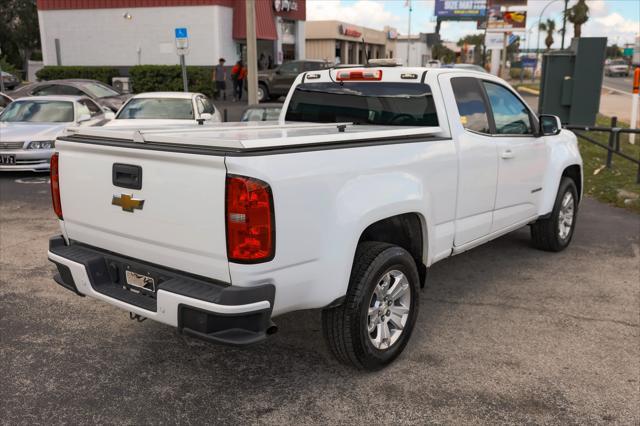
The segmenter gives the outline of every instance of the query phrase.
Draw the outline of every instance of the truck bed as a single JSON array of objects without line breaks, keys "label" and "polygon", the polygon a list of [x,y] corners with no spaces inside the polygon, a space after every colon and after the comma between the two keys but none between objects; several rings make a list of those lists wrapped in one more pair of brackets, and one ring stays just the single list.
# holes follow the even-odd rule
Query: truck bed
[{"label": "truck bed", "polygon": [[299,147],[308,147],[323,144],[353,143],[383,141],[387,143],[389,139],[403,140],[424,137],[436,137],[442,132],[439,127],[354,125],[350,123],[289,123],[260,122],[256,123],[223,123],[216,127],[188,128],[154,128],[150,129],[118,128],[77,128],[70,130],[68,134],[60,139],[66,141],[92,143],[103,145],[113,145],[132,148],[146,146],[158,149],[167,148],[193,148],[197,151],[229,152],[246,152]]}]

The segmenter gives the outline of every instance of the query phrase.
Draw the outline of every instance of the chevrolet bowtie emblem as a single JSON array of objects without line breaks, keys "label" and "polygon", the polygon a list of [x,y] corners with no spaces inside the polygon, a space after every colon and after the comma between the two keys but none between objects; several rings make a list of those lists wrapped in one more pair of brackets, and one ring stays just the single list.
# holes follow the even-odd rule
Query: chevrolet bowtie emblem
[{"label": "chevrolet bowtie emblem", "polygon": [[133,195],[121,194],[120,196],[114,195],[112,199],[112,205],[121,207],[123,211],[132,212],[136,209],[142,209],[144,204],[144,200],[137,199],[133,198]]}]

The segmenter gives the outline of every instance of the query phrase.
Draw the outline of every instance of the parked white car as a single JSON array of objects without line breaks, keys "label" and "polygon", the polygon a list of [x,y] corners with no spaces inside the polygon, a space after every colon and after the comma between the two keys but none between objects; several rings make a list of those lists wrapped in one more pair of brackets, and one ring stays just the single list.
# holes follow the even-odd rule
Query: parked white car
[{"label": "parked white car", "polygon": [[169,125],[202,124],[221,123],[221,115],[206,95],[198,93],[180,92],[149,92],[135,95],[124,104],[117,113],[115,118],[107,126],[151,127]]},{"label": "parked white car", "polygon": [[39,96],[22,98],[13,101],[0,113],[0,170],[25,171],[48,171],[50,158],[53,152],[54,139],[69,127],[82,126],[102,126],[109,118],[101,107],[89,98],[73,96]]},{"label": "parked white car", "polygon": [[177,327],[181,332],[211,342],[241,345],[259,342],[277,330],[271,319],[288,312],[321,307],[324,335],[335,356],[344,363],[375,371],[394,360],[407,345],[418,314],[420,291],[433,264],[529,224],[534,247],[549,251],[561,251],[571,243],[582,191],[582,163],[575,134],[562,129],[557,116],[538,116],[506,82],[489,74],[457,69],[371,67],[314,71],[298,75],[284,103],[279,123],[259,122],[254,125],[159,130],[87,129],[57,140],[51,176],[54,209],[60,221],[60,235],[51,239],[47,257],[58,266],[57,283],[81,295],[91,296],[131,312],[133,316],[149,318]]},{"label": "parked white car", "polygon": [[622,59],[611,59],[605,66],[605,75],[610,76],[629,76],[630,72],[630,68],[629,64],[626,60]]}]

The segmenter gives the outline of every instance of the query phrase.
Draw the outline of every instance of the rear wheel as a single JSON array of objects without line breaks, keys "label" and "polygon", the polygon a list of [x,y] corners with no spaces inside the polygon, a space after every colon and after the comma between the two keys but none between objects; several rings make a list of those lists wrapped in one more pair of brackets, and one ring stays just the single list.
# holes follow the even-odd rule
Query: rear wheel
[{"label": "rear wheel", "polygon": [[265,84],[260,83],[258,86],[257,96],[259,102],[263,102],[269,98],[269,93],[268,89]]},{"label": "rear wheel", "polygon": [[549,218],[536,221],[531,227],[531,234],[533,246],[542,250],[558,252],[563,250],[570,244],[575,227],[577,217],[578,205],[578,197],[576,185],[572,179],[564,176],[561,181],[552,212]]},{"label": "rear wheel", "polygon": [[346,298],[342,305],[324,310],[322,315],[324,336],[333,353],[340,362],[367,370],[377,370],[392,362],[403,350],[409,339],[417,316],[419,304],[419,279],[415,261],[407,251],[400,247],[385,243],[373,242],[365,242],[358,245]]}]

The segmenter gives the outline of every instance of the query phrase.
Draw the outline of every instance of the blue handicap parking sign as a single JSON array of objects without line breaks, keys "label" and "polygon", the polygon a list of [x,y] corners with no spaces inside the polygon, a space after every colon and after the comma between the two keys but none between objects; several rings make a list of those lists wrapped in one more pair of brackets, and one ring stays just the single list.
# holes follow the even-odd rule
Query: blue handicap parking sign
[{"label": "blue handicap parking sign", "polygon": [[175,28],[175,38],[179,39],[182,38],[188,38],[188,35],[187,28]]}]

